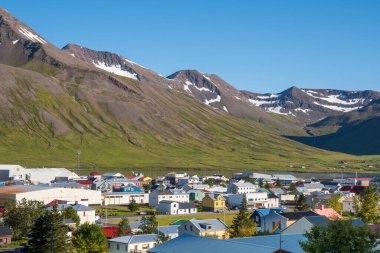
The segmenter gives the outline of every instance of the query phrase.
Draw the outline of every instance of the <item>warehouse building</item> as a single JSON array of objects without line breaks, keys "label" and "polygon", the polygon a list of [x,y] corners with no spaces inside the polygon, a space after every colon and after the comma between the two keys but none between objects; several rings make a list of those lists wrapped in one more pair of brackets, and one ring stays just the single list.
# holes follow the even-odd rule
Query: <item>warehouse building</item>
[{"label": "warehouse building", "polygon": [[51,187],[42,186],[26,185],[11,185],[9,186],[0,187],[0,205],[2,205],[6,202],[10,200],[19,201],[23,199],[41,201],[45,204],[47,204],[54,200],[62,200],[74,202],[88,202],[89,205],[102,205],[101,192],[92,190],[78,189],[65,188]]}]

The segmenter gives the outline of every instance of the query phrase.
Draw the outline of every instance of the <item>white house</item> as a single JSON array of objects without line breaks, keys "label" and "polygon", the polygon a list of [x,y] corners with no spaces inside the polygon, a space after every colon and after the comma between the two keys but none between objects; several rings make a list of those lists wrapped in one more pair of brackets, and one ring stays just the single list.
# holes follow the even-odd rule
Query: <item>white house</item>
[{"label": "white house", "polygon": [[107,193],[102,193],[103,203],[103,205],[127,205],[133,200],[135,200],[137,204],[148,204],[149,202],[149,194],[144,192],[139,192],[141,193],[135,192],[105,192]]},{"label": "white house", "polygon": [[279,197],[272,193],[269,193],[268,196],[268,201],[266,206],[264,207],[269,208],[276,208],[280,206],[280,197]]},{"label": "white house", "polygon": [[149,194],[149,206],[157,206],[161,201],[166,200],[174,201],[182,203],[186,203],[189,202],[189,194],[182,190],[175,190],[161,189],[157,189],[155,190]]},{"label": "white house", "polygon": [[198,184],[200,183],[199,177],[196,175],[192,176],[190,176],[182,177],[177,179],[178,185],[180,187],[185,185]]},{"label": "white house", "polygon": [[227,190],[228,193],[237,194],[242,194],[253,193],[257,192],[257,188],[254,184],[247,182],[240,181],[238,182],[230,183]]},{"label": "white house", "polygon": [[38,184],[49,183],[53,181],[67,181],[73,179],[78,179],[79,177],[77,174],[65,168],[33,168],[29,169],[25,169],[25,173],[26,173],[25,179],[29,181],[33,184]]},{"label": "white house", "polygon": [[266,192],[254,192],[256,193],[238,194],[228,194],[227,193],[226,198],[228,205],[232,207],[233,208],[239,208],[243,200],[244,196],[246,196],[247,201],[247,205],[256,208],[260,208],[267,207],[268,205],[268,193]]},{"label": "white house", "polygon": [[0,165],[0,181],[17,180],[25,180],[25,168],[19,165],[10,165],[4,164],[6,165]]},{"label": "white house", "polygon": [[355,203],[354,198],[353,196],[349,196],[351,197],[344,198],[342,202],[342,211],[345,212],[349,212],[354,213],[355,211]]},{"label": "white house", "polygon": [[151,248],[155,247],[157,243],[156,241],[157,239],[157,235],[155,234],[146,234],[142,235],[138,235],[126,236],[118,237],[111,239],[108,240],[108,253],[134,253],[136,252],[141,253],[145,253]]},{"label": "white house", "polygon": [[197,213],[197,209],[195,205],[191,203],[182,203],[173,201],[163,200],[164,201],[160,201],[156,208],[156,211],[160,213],[169,214],[173,215],[176,214],[192,214]]},{"label": "white house", "polygon": [[[80,219],[80,224],[88,223],[93,224],[95,223],[96,219],[95,213],[95,209],[92,208],[81,204],[58,204],[57,207],[59,211],[62,211],[67,208],[73,208],[79,217]],[[53,210],[53,206],[52,206],[48,208],[49,211]]]}]

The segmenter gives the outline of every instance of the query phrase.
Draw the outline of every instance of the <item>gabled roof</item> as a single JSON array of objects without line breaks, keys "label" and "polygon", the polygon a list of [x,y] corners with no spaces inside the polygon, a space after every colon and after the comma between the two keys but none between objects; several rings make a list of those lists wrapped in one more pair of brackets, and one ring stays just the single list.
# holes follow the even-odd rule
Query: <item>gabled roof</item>
[{"label": "gabled roof", "polygon": [[318,216],[318,214],[312,211],[299,211],[301,212],[297,212],[281,213],[280,215],[288,219],[289,220],[298,220],[302,218],[302,217],[313,216]]},{"label": "gabled roof", "polygon": [[158,227],[158,231],[163,233],[166,234],[174,234],[178,233],[178,231],[179,225],[171,225],[167,226],[160,226]]},{"label": "gabled roof", "polygon": [[179,209],[192,209],[197,207],[194,205],[195,204],[190,203],[179,203]]},{"label": "gabled roof", "polygon": [[[194,226],[201,232],[209,231],[211,230],[215,231],[228,230],[229,228],[225,223],[218,219],[204,219],[206,220],[198,219],[192,219],[187,222],[190,223]],[[207,229],[206,230],[205,225],[211,225],[211,229]]]},{"label": "gabled roof", "polygon": [[324,216],[309,216],[304,218],[307,219],[311,224],[316,225],[324,225],[328,223],[330,221]]},{"label": "gabled roof", "polygon": [[[58,204],[57,206],[58,210],[62,211],[63,210],[70,207],[74,209],[74,210],[78,212],[79,211],[93,211],[94,209],[90,207],[84,205],[78,204],[73,205],[69,204]],[[52,211],[54,207],[54,206],[51,206],[47,208],[49,209],[47,210]]]},{"label": "gabled roof", "polygon": [[126,244],[142,243],[147,242],[155,242],[157,239],[157,235],[155,234],[145,234],[143,235],[138,235],[126,236],[118,237],[111,239],[107,240],[110,242],[114,242]]},{"label": "gabled roof", "polygon": [[259,208],[255,210],[254,213],[256,213],[260,216],[263,217],[270,214],[271,213],[275,212],[276,213],[284,213],[285,211],[285,209],[283,208]]}]

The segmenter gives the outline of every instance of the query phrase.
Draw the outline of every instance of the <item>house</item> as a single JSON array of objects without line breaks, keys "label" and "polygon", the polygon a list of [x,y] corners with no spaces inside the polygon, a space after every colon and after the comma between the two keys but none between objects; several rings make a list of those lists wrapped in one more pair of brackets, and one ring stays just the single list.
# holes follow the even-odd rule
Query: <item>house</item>
[{"label": "house", "polygon": [[238,194],[227,194],[226,196],[226,200],[230,208],[239,208],[243,200],[244,196],[245,196],[247,201],[247,205],[250,207],[256,208],[260,208],[268,206],[268,193],[266,192],[254,192],[256,193]]},{"label": "house", "polygon": [[373,178],[360,178],[357,177],[353,178],[348,178],[348,180],[350,180],[354,181],[354,185],[364,186],[367,187],[369,186],[372,179]]},{"label": "house", "polygon": [[149,202],[149,194],[144,192],[107,192],[102,194],[103,201],[103,205],[128,205],[133,200],[138,204],[148,204]]},{"label": "house", "polygon": [[257,192],[257,187],[253,184],[249,182],[240,181],[238,182],[233,182],[228,185],[228,187],[227,192],[233,194],[242,194],[253,193]]},{"label": "house", "polygon": [[293,183],[297,182],[297,178],[295,176],[286,174],[275,174],[273,175],[272,176],[272,180],[275,181],[279,180],[280,181],[282,185],[287,186]]},{"label": "house", "polygon": [[157,189],[155,190],[149,194],[149,206],[154,207],[152,206],[157,206],[161,201],[166,200],[174,201],[184,203],[189,202],[189,194],[182,190],[177,190],[161,189]]},{"label": "house", "polygon": [[178,237],[179,233],[179,225],[170,225],[166,226],[160,226],[158,227],[158,231],[164,234],[170,238],[170,239],[174,239],[174,238]]},{"label": "house", "polygon": [[170,172],[172,173],[168,173],[165,177],[165,179],[169,181],[172,185],[176,185],[178,182],[178,180],[179,178],[183,178],[187,177],[187,173],[180,173]]},{"label": "house", "polygon": [[337,220],[342,218],[342,216],[332,208],[327,208],[323,205],[321,205],[320,208],[314,209],[313,211],[319,215],[325,216],[326,217],[330,220]]},{"label": "house", "polygon": [[143,253],[147,252],[150,248],[152,248],[157,245],[156,239],[157,241],[157,235],[155,234],[146,234],[142,235],[136,235],[116,237],[108,240],[108,253],[134,253],[136,252]]},{"label": "house", "polygon": [[159,213],[175,215],[176,214],[192,214],[197,213],[197,209],[195,205],[191,203],[182,203],[174,201],[164,200],[157,205],[156,210]]},{"label": "house", "polygon": [[198,202],[202,201],[202,200],[205,196],[205,192],[201,190],[198,190],[192,189],[186,192],[190,195],[189,196],[190,201],[200,201]]},{"label": "house", "polygon": [[286,218],[287,219],[286,226],[287,227],[289,226],[303,217],[314,216],[318,216],[318,214],[312,211],[298,211],[300,212],[295,212],[281,213],[280,215]]},{"label": "house", "polygon": [[324,216],[305,216],[300,219],[285,229],[283,230],[282,234],[304,234],[305,232],[309,232],[314,225],[325,225],[327,224],[329,220]]},{"label": "house", "polygon": [[210,186],[206,184],[187,184],[182,187],[182,189],[186,191],[195,190],[206,190],[206,191],[210,189]]},{"label": "house", "polygon": [[355,201],[353,196],[349,196],[351,197],[344,198],[342,201],[342,210],[343,212],[347,212],[354,213],[355,211]]},{"label": "house", "polygon": [[261,208],[254,210],[254,211],[251,216],[251,217],[257,225],[257,230],[261,232],[279,233],[282,230],[286,227],[285,224],[286,226],[287,219],[281,215],[285,212],[285,209],[281,208]]},{"label": "house", "polygon": [[[316,225],[321,226],[325,226],[331,221],[325,216],[305,216],[294,223],[285,229],[282,233],[283,234],[303,234],[307,232],[310,232],[311,228]],[[365,223],[359,219],[353,219],[349,221],[351,222],[351,224],[356,227],[365,225]]]},{"label": "house", "polygon": [[185,234],[172,240],[170,240],[153,248],[148,251],[150,253],[206,253],[214,252],[221,253],[273,253],[277,252],[288,253],[302,253],[304,252],[298,242],[307,240],[302,234],[284,235],[277,235],[259,236],[242,238],[230,239],[225,240],[206,237],[202,237]]},{"label": "house", "polygon": [[192,176],[190,176],[182,177],[177,179],[178,185],[178,187],[181,187],[188,184],[190,185],[193,184],[199,184],[200,182],[199,177],[196,175]]},{"label": "house", "polygon": [[323,191],[321,190],[325,188],[323,184],[315,182],[311,182],[313,183],[304,183],[300,185],[297,187],[297,191],[300,191],[299,194],[302,193],[301,190],[302,188],[305,191],[310,192],[308,193]]},{"label": "house", "polygon": [[[95,213],[95,209],[92,208],[81,204],[58,204],[57,207],[59,211],[63,211],[65,209],[70,207],[73,208],[79,217],[80,219],[80,224],[88,223],[93,224],[95,224],[96,218]],[[47,209],[50,211],[52,211],[54,207],[52,206],[48,207]]]},{"label": "house", "polygon": [[280,198],[274,194],[273,193],[269,193],[271,194],[268,194],[268,200],[266,205],[264,206],[267,208],[276,208],[280,206]]},{"label": "house", "polygon": [[9,227],[5,226],[0,226],[0,246],[7,245],[11,243],[12,235],[12,231]]},{"label": "house", "polygon": [[204,220],[198,219],[192,219],[188,221],[179,226],[178,231],[180,236],[184,234],[189,234],[194,235],[211,237],[223,239],[229,238],[229,228],[225,223],[218,219],[208,219]]},{"label": "house", "polygon": [[224,198],[221,194],[215,194],[217,195],[211,194],[207,194],[202,200],[202,204],[204,212],[205,211],[210,211],[217,212],[225,210],[226,206],[226,202]]}]

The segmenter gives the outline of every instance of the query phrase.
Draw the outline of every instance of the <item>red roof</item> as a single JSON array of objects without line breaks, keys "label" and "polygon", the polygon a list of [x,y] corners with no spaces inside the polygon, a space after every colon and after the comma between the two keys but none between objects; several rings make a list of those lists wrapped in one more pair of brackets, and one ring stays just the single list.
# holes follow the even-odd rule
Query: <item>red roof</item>
[{"label": "red roof", "polygon": [[[62,200],[58,200],[56,199],[47,204],[48,207],[54,206],[59,204],[63,204],[64,201]],[[65,202],[66,204],[66,201]]]},{"label": "red roof", "polygon": [[91,176],[98,176],[102,175],[98,172],[94,171],[95,172],[91,172],[90,175]]},{"label": "red roof", "polygon": [[84,185],[91,185],[94,183],[92,181],[88,180],[76,180],[77,183]]},{"label": "red roof", "polygon": [[117,233],[118,227],[114,226],[103,226],[102,229],[103,232],[107,238],[112,238],[117,237]]}]

